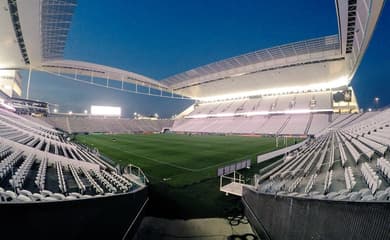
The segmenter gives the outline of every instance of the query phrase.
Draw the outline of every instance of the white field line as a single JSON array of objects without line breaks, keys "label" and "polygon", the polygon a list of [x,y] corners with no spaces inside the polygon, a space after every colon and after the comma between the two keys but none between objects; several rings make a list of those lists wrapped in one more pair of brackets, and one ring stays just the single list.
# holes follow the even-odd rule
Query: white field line
[{"label": "white field line", "polygon": [[[113,148],[137,157],[146,159],[151,161],[156,162],[160,164],[170,166],[175,168],[192,172],[198,172],[213,168],[218,166],[233,162],[241,160],[252,155],[252,154],[238,157],[239,158],[232,159],[225,162],[218,163],[216,164],[201,168],[196,168],[196,169],[184,167],[176,164],[170,163],[146,156],[139,155],[134,153],[127,150],[124,150],[118,147],[113,147],[115,146],[111,145],[110,148]],[[259,153],[254,153],[254,154],[258,154]]]}]

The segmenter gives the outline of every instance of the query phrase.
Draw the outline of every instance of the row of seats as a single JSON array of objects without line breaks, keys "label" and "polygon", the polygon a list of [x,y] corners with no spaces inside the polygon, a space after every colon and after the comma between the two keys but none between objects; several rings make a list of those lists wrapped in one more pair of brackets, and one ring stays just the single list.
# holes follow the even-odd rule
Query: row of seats
[{"label": "row of seats", "polygon": [[0,109],[1,114],[0,115],[0,122],[9,126],[17,128],[26,132],[37,134],[45,138],[51,139],[54,140],[61,141],[58,132],[53,129],[49,129],[45,127],[35,124],[33,124],[29,121],[20,116],[17,115],[9,112],[5,112],[4,110]]},{"label": "row of seats", "polygon": [[70,170],[73,177],[74,178],[77,185],[82,195],[86,190],[86,188],[84,184],[81,180],[75,168],[72,164],[69,164],[68,167]]},{"label": "row of seats", "polygon": [[[72,146],[61,141],[55,140],[51,138],[44,137],[36,133],[27,132],[27,130],[20,129],[15,126],[5,126],[0,124],[0,126],[4,126],[0,130],[0,136],[1,136],[15,142],[32,147],[39,150],[47,152],[51,152],[55,154],[64,156],[68,157],[66,152],[70,152],[72,158],[77,160],[77,157],[72,154]],[[61,154],[59,151],[59,147],[61,150]]]},{"label": "row of seats", "polygon": [[296,151],[295,156],[289,157],[287,159],[287,155],[286,157],[282,164],[278,167],[279,168],[274,169],[278,171],[271,171],[272,175],[270,175],[270,179],[273,180],[273,179],[282,178],[286,175],[289,174],[290,170],[293,166],[299,162],[299,160],[306,156],[306,154],[310,152],[311,151],[313,147],[309,147],[299,152],[297,152]]},{"label": "row of seats", "polygon": [[330,154],[328,164],[328,170],[334,169],[333,168],[333,167],[335,159],[335,139],[334,134],[332,131],[331,137],[331,141],[330,146],[331,146],[330,150]]},{"label": "row of seats", "polygon": [[317,173],[316,173],[312,175],[309,180],[306,186],[304,191],[305,193],[309,193],[311,190],[314,184],[317,177]]},{"label": "row of seats", "polygon": [[93,173],[93,174],[98,180],[108,191],[113,193],[117,192],[117,190],[108,180],[104,178],[100,172],[92,170],[91,172]]},{"label": "row of seats", "polygon": [[116,186],[116,188],[123,192],[125,192],[129,190],[129,186],[128,186],[121,181],[119,180],[115,177],[104,170],[101,171],[102,176],[109,180],[111,182]]},{"label": "row of seats", "polygon": [[344,143],[350,153],[356,164],[358,164],[359,160],[361,156],[361,152],[360,154],[356,149],[349,141],[345,141]]},{"label": "row of seats", "polygon": [[331,105],[332,101],[330,92],[320,92],[318,93],[305,93],[293,95],[267,96],[260,98],[255,98],[240,100],[232,100],[220,102],[204,103],[200,103],[196,105],[194,111],[190,115],[197,116],[195,115],[216,114],[224,114],[245,113],[267,111],[284,111],[298,109],[296,110],[309,109],[324,110],[331,109]]},{"label": "row of seats", "polygon": [[[338,131],[336,132],[332,132],[316,140],[298,152],[294,156],[287,159],[280,165],[269,175],[269,179],[272,181],[285,179],[292,176],[291,184],[288,188],[289,193],[296,190],[297,183],[301,182],[300,176],[307,176],[310,172],[315,161],[317,161],[316,169],[315,173],[320,173],[320,170],[324,164],[325,158],[327,156],[327,169],[324,186],[324,193],[328,192],[332,183],[333,175],[333,167],[335,163],[335,154],[336,144],[338,144],[340,153],[341,167],[345,167],[347,159],[347,155],[344,149],[343,144],[346,146],[355,162],[357,164],[361,154],[359,151],[373,150],[357,139],[351,137],[349,141],[345,135]],[[350,192],[356,183],[356,181],[353,175],[351,167],[344,169],[344,176],[346,183],[346,187]],[[361,145],[358,151],[355,146],[360,144]],[[310,178],[307,185],[310,186]],[[366,157],[371,156],[368,153]]]},{"label": "row of seats", "polygon": [[390,180],[390,165],[389,160],[388,162],[385,158],[381,157],[382,158],[378,158],[377,163],[377,167],[384,175],[385,176]]},{"label": "row of seats", "polygon": [[347,156],[344,148],[343,143],[337,133],[336,135],[337,140],[338,144],[338,147],[340,156],[340,160],[343,168],[344,167],[345,167],[346,162],[347,160]]},{"label": "row of seats", "polygon": [[[382,112],[373,114],[358,114],[341,119],[335,126],[324,131],[314,139],[309,141],[296,151],[287,153],[285,157],[260,174],[257,190],[277,194],[282,191],[282,195],[312,197],[320,199],[353,200],[367,201],[374,200],[389,200],[389,193],[385,189],[389,184],[390,165],[387,154],[390,144],[390,109]],[[366,189],[360,192],[362,188]]]},{"label": "row of seats", "polygon": [[[26,190],[21,190],[17,193],[13,191],[9,190],[4,190],[4,189],[0,187],[0,202],[38,202],[57,201],[70,200],[81,199],[85,199],[93,197],[94,196],[88,195],[83,195],[79,193],[75,192],[68,193],[67,196],[64,195],[60,193],[53,193],[47,190],[44,190],[39,193],[31,193],[30,191]],[[104,195],[97,195],[94,197],[103,196],[110,196],[113,194],[109,193],[105,193]]]},{"label": "row of seats", "polygon": [[320,173],[322,167],[325,160],[325,159],[327,152],[328,149],[330,144],[330,140],[329,136],[326,137],[326,141],[323,145],[321,155],[316,165],[315,170],[315,171],[317,174]]},{"label": "row of seats", "polygon": [[14,168],[15,164],[21,160],[22,158],[22,151],[15,151],[0,162],[0,180],[1,180]]},{"label": "row of seats", "polygon": [[35,160],[35,155],[33,154],[29,154],[25,160],[20,166],[9,181],[11,186],[17,189],[21,189],[23,186],[25,179],[27,176],[29,172],[31,167],[33,164]]},{"label": "row of seats", "polygon": [[280,191],[275,194],[283,196],[314,199],[327,200],[351,201],[390,201],[390,187],[385,190],[378,191],[374,194],[372,194],[370,189],[366,188],[363,188],[358,191],[351,192],[345,189],[337,192],[330,192],[326,194],[321,194],[320,192],[316,191],[308,193],[292,192],[284,191]]},{"label": "row of seats", "polygon": [[351,138],[351,142],[360,150],[360,152],[367,156],[368,159],[371,160],[374,154],[374,150],[373,150],[362,143],[358,140],[353,138],[352,140]]},{"label": "row of seats", "polygon": [[361,167],[361,171],[365,180],[369,187],[372,193],[374,194],[380,186],[382,182],[372,168],[366,162],[364,163],[363,163]]},{"label": "row of seats", "polygon": [[331,170],[327,172],[324,184],[324,193],[328,193],[332,184],[333,176],[333,170]]},{"label": "row of seats", "polygon": [[[171,131],[178,132],[214,133],[252,134],[265,134],[270,135],[274,134],[283,135],[295,135],[316,134],[329,124],[329,114],[323,113],[317,114],[289,114],[267,115],[241,116],[230,116],[210,117],[194,118],[189,117],[175,120]],[[321,115],[321,117],[317,117],[317,115]],[[326,123],[324,125],[324,118]]]},{"label": "row of seats", "polygon": [[129,192],[133,186],[131,182],[119,174],[112,171],[117,171],[113,166],[102,160],[99,156],[82,146],[66,140],[60,132],[37,123],[31,123],[25,119],[12,113],[7,113],[0,109],[0,191],[0,201],[58,201],[109,195],[108,193]]},{"label": "row of seats", "polygon": [[352,191],[352,190],[356,184],[356,181],[352,171],[352,168],[350,167],[348,167],[344,169],[344,173],[346,185],[346,189],[350,191]]},{"label": "row of seats", "polygon": [[129,188],[133,187],[132,186],[132,183],[128,180],[122,176],[116,173],[117,172],[112,172],[111,174],[119,181],[123,184],[127,186]]},{"label": "row of seats", "polygon": [[289,187],[288,190],[290,192],[294,192],[296,188],[297,188],[301,181],[302,181],[303,177],[299,177],[296,179],[295,180]]},{"label": "row of seats", "polygon": [[62,193],[67,193],[67,188],[63,173],[62,164],[60,162],[56,162],[56,170],[58,178],[58,187]]},{"label": "row of seats", "polygon": [[[311,144],[306,148],[302,150],[297,152],[294,157],[290,158],[290,160],[287,160],[283,163],[281,168],[277,172],[273,173],[270,177],[271,180],[275,178],[285,178],[286,176],[290,176],[294,177],[298,174],[303,173],[305,176],[309,172],[316,158],[321,151],[327,138],[323,138],[323,139],[313,144]],[[305,168],[302,167],[309,161]]]},{"label": "row of seats", "polygon": [[99,194],[104,194],[104,190],[101,187],[92,177],[86,169],[82,168],[81,169],[82,171],[85,176],[86,176],[92,187],[98,195]]},{"label": "row of seats", "polygon": [[173,120],[161,119],[157,120],[141,119],[110,118],[89,117],[64,116],[50,116],[42,119],[56,128],[61,129],[66,132],[71,133],[91,133],[95,132],[116,133],[129,133],[152,132],[159,132],[163,129],[172,127]]},{"label": "row of seats", "polygon": [[45,158],[41,160],[40,164],[35,180],[35,184],[38,188],[41,191],[45,189],[45,183],[47,167],[47,158]]},{"label": "row of seats", "polygon": [[5,146],[0,146],[0,158],[2,159],[9,155],[11,152],[11,148],[12,147],[8,146],[3,145]]},{"label": "row of seats", "polygon": [[383,156],[388,149],[388,146],[386,145],[384,145],[369,139],[365,137],[359,136],[356,138],[361,142],[368,146],[374,150],[379,154]]},{"label": "row of seats", "polygon": [[[34,124],[28,123],[29,121],[19,116],[12,113],[6,113],[0,116],[0,136],[4,137],[8,139],[42,151],[49,152],[69,158],[77,160],[87,161],[101,165],[104,168],[110,167],[95,157],[85,157],[86,154],[81,153],[86,150],[82,147],[69,142],[65,141],[59,133],[55,130],[48,130],[47,127],[38,127]],[[20,122],[26,123],[28,124],[21,124]]]}]

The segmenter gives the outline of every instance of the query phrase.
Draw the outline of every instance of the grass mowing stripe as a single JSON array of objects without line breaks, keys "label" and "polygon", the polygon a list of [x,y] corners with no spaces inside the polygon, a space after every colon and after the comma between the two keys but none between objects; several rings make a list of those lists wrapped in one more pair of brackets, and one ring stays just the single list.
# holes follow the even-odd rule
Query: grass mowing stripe
[{"label": "grass mowing stripe", "polygon": [[115,146],[111,146],[109,147],[115,149],[120,150],[134,156],[155,162],[160,163],[158,164],[167,165],[176,168],[192,172],[194,172],[194,170],[189,168],[184,167],[169,163],[158,160],[147,156],[143,156],[136,154],[133,153],[128,151],[129,150],[122,150],[121,148],[113,147]]},{"label": "grass mowing stripe", "polygon": [[[196,181],[214,176],[218,167],[226,165],[247,158],[254,160],[257,154],[268,152],[275,149],[275,138],[271,137],[218,136],[214,135],[199,136],[195,135],[154,134],[144,135],[132,135],[122,134],[120,135],[80,135],[76,137],[80,142],[85,143],[98,148],[101,153],[106,155],[121,165],[126,165],[129,163],[135,164],[142,168],[147,175],[159,180],[176,177],[175,184],[179,184],[181,180],[187,184],[193,180]],[[185,173],[191,173],[187,177]]]},{"label": "grass mowing stripe", "polygon": [[[212,217],[225,217],[230,216],[229,209],[237,208],[240,203],[240,199],[231,195],[227,196],[219,191],[219,178],[215,176],[217,167],[248,158],[255,159],[255,155],[275,150],[275,138],[271,137],[214,136],[195,136],[166,134],[144,135],[123,135],[79,135],[75,138],[80,142],[98,148],[100,152],[123,166],[131,163],[140,166],[151,181],[149,188],[150,204],[146,214],[157,217],[181,219]],[[240,171],[245,178],[252,177],[254,173],[258,172],[259,167],[263,167],[265,163],[259,165],[254,164],[251,169]],[[287,142],[292,145],[293,140]]]},{"label": "grass mowing stripe", "polygon": [[[209,166],[197,169],[194,169],[181,166],[175,164],[169,163],[155,159],[151,157],[143,155],[139,155],[132,152],[127,151],[129,150],[124,150],[120,148],[112,146],[106,146],[106,147],[122,151],[134,156],[148,160],[159,163],[159,164],[166,165],[176,168],[192,172],[198,172],[203,171],[208,169],[213,168],[237,161],[242,160],[245,158],[251,157],[252,154],[247,155],[243,156],[240,156],[234,159],[226,161],[227,162],[221,162],[213,165],[209,165]],[[222,152],[216,151],[212,151],[212,152],[217,153],[224,153]]]}]

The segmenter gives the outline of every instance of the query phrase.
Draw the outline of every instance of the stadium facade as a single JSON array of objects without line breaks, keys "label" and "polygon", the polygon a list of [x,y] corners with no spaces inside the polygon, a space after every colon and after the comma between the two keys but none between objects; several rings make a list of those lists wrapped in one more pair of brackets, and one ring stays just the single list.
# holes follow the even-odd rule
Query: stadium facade
[{"label": "stadium facade", "polygon": [[[247,216],[259,235],[266,239],[319,239],[336,237],[346,239],[384,239],[389,237],[388,224],[390,166],[386,155],[389,146],[388,117],[389,111],[370,113],[359,113],[358,101],[350,84],[368,46],[384,4],[384,0],[335,0],[338,25],[338,34],[272,47],[209,64],[169,77],[160,81],[140,74],[92,63],[63,59],[64,47],[76,4],[76,0],[0,0],[0,23],[0,74],[21,69],[29,70],[27,93],[28,99],[31,71],[43,71],[75,80],[84,75],[92,85],[95,79],[105,79],[107,88],[110,81],[121,82],[119,90],[124,90],[124,83],[134,85],[137,93],[152,95],[151,89],[169,93],[174,97],[195,99],[195,103],[183,112],[173,121],[134,120],[53,115],[42,119],[21,116],[1,109],[0,126],[1,156],[0,209],[13,217],[1,220],[1,225],[15,230],[16,215],[33,223],[25,229],[44,233],[48,225],[41,224],[47,219],[55,219],[52,214],[56,214],[61,220],[50,224],[50,233],[59,235],[65,225],[72,223],[72,229],[77,235],[86,237],[96,234],[96,229],[103,229],[105,235],[115,238],[132,237],[148,200],[144,176],[116,169],[94,151],[66,139],[66,132],[98,132],[115,133],[154,132],[167,128],[176,133],[237,134],[273,135],[314,137],[296,151],[287,153],[258,177],[255,186],[244,188],[243,199]],[[316,178],[325,184],[313,188]],[[313,222],[321,223],[324,227],[310,227]],[[13,110],[12,104],[4,106]],[[335,164],[336,157],[342,164]],[[142,93],[138,88],[147,89]]]}]

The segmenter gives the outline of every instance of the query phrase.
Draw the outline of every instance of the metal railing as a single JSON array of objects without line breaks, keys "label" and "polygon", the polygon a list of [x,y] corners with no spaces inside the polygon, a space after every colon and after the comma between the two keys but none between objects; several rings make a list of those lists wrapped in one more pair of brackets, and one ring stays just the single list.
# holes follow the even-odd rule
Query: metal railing
[{"label": "metal railing", "polygon": [[145,185],[149,183],[149,180],[145,174],[140,167],[137,166],[132,164],[129,164],[128,166],[124,168],[124,172],[136,178],[131,180],[133,180],[137,181],[142,184]]}]

